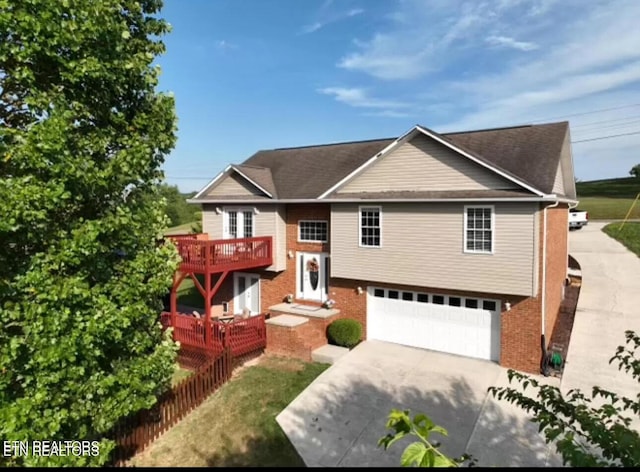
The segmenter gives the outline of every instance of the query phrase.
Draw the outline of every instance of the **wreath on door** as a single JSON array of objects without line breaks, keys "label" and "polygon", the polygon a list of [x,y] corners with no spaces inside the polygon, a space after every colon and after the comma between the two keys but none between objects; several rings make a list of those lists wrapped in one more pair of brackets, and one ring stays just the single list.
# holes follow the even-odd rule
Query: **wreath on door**
[{"label": "wreath on door", "polygon": [[314,256],[314,258],[308,261],[307,262],[306,267],[307,271],[312,272],[318,272],[319,270],[319,264],[316,258]]}]

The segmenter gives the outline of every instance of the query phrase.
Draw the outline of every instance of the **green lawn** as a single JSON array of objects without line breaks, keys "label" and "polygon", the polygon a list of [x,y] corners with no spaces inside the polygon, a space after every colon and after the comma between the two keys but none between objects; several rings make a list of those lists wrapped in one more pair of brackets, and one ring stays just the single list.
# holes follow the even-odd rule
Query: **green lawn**
[{"label": "green lawn", "polygon": [[627,222],[623,227],[621,223],[613,223],[606,225],[603,229],[604,232],[620,242],[630,250],[640,257],[640,223],[634,222]]},{"label": "green lawn", "polygon": [[[615,198],[593,197],[581,197],[579,194],[578,198],[580,202],[577,208],[580,210],[589,212],[589,219],[597,220],[600,219],[623,219],[633,204],[634,199],[628,198]],[[635,219],[640,219],[640,200],[634,207],[630,218]]]},{"label": "green lawn", "polygon": [[166,236],[180,234],[188,234],[193,232],[192,227],[197,223],[195,222],[190,222],[181,225],[169,228],[165,231],[164,235]]},{"label": "green lawn", "polygon": [[[204,298],[194,284],[193,280],[189,277],[186,277],[182,282],[178,290],[177,299],[178,304],[186,305],[190,307],[204,309]],[[200,275],[197,276],[202,286],[204,286],[204,277]]]},{"label": "green lawn", "polygon": [[640,191],[640,178],[630,177],[601,180],[576,183],[577,194],[580,200],[586,197],[628,198],[633,200]]},{"label": "green lawn", "polygon": [[146,450],[131,461],[134,466],[170,467],[181,466],[195,467],[272,466],[304,466],[303,462],[275,420],[276,416],[308,385],[327,368],[327,364],[309,363],[295,360],[264,356],[257,365],[242,368],[234,378],[174,427],[158,439]]}]

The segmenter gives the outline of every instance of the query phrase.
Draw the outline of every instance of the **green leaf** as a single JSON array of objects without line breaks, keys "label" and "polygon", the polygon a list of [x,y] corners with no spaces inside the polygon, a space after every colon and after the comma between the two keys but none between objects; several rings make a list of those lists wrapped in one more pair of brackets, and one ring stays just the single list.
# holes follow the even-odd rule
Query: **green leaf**
[{"label": "green leaf", "polygon": [[409,445],[404,451],[401,458],[401,465],[405,467],[410,466],[422,464],[424,458],[428,451],[424,443],[416,442]]}]

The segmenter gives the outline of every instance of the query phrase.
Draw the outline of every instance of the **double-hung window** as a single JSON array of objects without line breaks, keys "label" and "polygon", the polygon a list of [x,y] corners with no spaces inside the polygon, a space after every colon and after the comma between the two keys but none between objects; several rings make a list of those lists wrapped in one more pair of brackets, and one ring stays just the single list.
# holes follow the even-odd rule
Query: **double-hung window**
[{"label": "double-hung window", "polygon": [[225,239],[230,238],[249,238],[254,236],[254,215],[253,210],[247,209],[225,209],[223,233]]},{"label": "double-hung window", "polygon": [[360,246],[367,247],[381,247],[381,207],[368,207],[362,206],[359,212]]},{"label": "double-hung window", "polygon": [[475,253],[484,253],[491,254],[494,250],[494,208],[491,206],[465,206],[464,236],[464,252]]}]

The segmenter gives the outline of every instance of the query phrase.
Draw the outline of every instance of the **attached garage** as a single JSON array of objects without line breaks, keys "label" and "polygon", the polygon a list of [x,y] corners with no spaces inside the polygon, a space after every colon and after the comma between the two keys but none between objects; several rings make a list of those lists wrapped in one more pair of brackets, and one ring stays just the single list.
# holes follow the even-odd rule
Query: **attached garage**
[{"label": "attached garage", "polygon": [[500,301],[475,297],[454,296],[398,290],[368,286],[367,295],[367,327],[368,339],[373,339],[482,359],[499,361],[500,351]]}]

